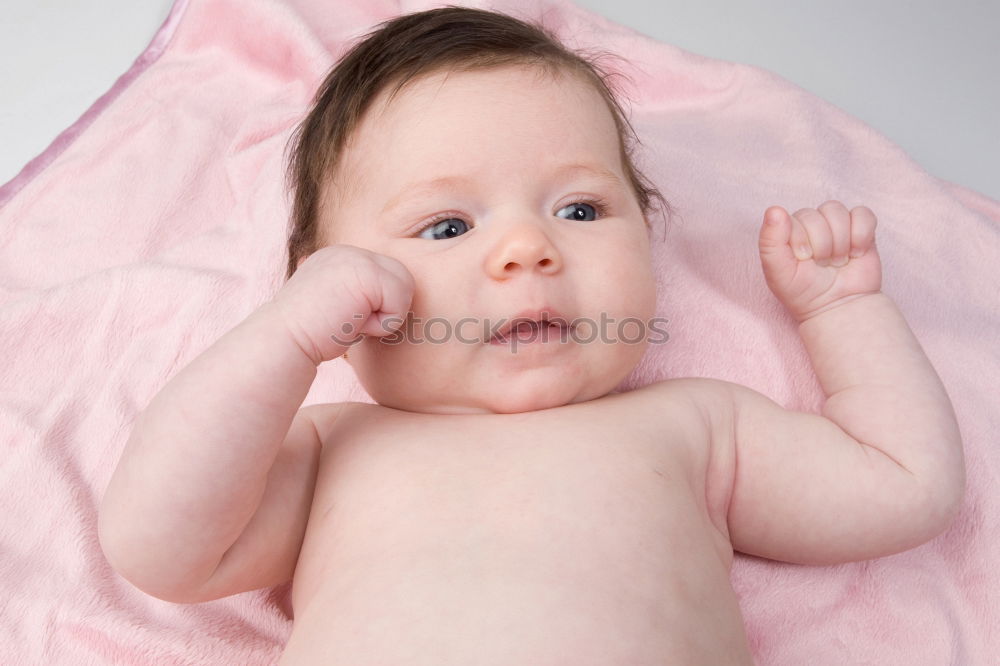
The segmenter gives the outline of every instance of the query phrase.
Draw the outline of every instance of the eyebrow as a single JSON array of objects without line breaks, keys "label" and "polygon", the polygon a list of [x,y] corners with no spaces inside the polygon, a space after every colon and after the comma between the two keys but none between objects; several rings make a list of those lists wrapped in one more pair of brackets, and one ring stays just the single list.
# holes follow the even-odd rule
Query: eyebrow
[{"label": "eyebrow", "polygon": [[[390,211],[402,203],[406,197],[416,196],[441,190],[451,190],[474,182],[473,177],[461,175],[439,177],[428,180],[413,182],[401,188],[400,192],[389,200],[381,210],[380,215]],[[560,178],[573,174],[583,174],[594,178],[608,186],[626,189],[622,180],[613,172],[604,167],[591,165],[583,163],[575,163],[560,166],[552,172],[552,176]]]}]

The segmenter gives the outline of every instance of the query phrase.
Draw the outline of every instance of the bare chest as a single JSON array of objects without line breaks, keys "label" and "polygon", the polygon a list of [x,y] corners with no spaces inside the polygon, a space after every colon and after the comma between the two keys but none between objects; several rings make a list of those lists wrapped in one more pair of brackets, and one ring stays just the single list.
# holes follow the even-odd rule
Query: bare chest
[{"label": "bare chest", "polygon": [[309,525],[292,587],[296,626],[287,650],[315,654],[318,635],[335,652],[323,653],[324,663],[359,663],[379,654],[379,663],[423,663],[412,655],[426,655],[427,663],[471,663],[469,650],[489,650],[491,663],[560,663],[571,645],[575,663],[646,663],[649,655],[664,650],[697,653],[706,649],[698,635],[725,626],[733,645],[745,639],[728,576],[733,551],[711,524],[705,503],[706,453],[694,446],[695,428],[685,421],[662,433],[639,406],[622,401],[614,418],[593,419],[584,405],[523,415],[443,417],[407,414],[372,406],[351,406],[338,421],[336,443],[324,448]]}]

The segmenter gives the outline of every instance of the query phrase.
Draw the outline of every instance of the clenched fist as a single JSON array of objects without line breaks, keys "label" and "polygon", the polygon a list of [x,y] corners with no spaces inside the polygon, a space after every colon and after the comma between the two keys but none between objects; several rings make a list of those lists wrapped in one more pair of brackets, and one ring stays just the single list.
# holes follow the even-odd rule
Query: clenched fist
[{"label": "clenched fist", "polygon": [[881,263],[875,244],[876,215],[864,205],[848,210],[841,202],[829,201],[814,209],[803,209],[790,216],[781,206],[772,206],[765,212],[759,238],[759,251],[765,279],[770,289],[800,323],[821,312],[863,295],[880,292],[881,286]]},{"label": "clenched fist", "polygon": [[353,246],[338,244],[322,248],[308,257],[272,300],[294,340],[316,365],[342,355],[351,342],[361,335],[384,336],[399,328],[409,312],[414,290],[414,279],[409,270],[396,259]]}]

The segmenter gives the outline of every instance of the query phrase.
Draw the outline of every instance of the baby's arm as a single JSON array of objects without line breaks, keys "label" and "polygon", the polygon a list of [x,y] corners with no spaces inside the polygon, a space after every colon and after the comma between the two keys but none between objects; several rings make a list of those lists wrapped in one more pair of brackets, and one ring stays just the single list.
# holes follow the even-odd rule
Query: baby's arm
[{"label": "baby's arm", "polygon": [[839,202],[828,202],[816,210],[800,210],[793,218],[778,206],[767,210],[760,238],[760,254],[768,285],[799,322],[799,330],[827,399],[820,416],[787,411],[757,392],[731,384],[735,447],[730,464],[734,476],[727,520],[734,549],[771,558],[813,565],[873,558],[909,549],[939,534],[956,515],[964,492],[965,472],[960,433],[944,387],[894,302],[881,291],[881,265],[874,242],[875,215],[864,206],[849,211]]},{"label": "baby's arm", "polygon": [[[199,356],[161,389],[137,420],[102,502],[99,518],[100,541],[110,563],[124,577],[149,594],[174,602],[201,600],[201,591],[230,547],[235,543],[259,507],[269,474],[298,409],[316,374],[316,366],[291,338],[274,305],[264,305]],[[263,569],[286,568],[289,553],[279,553],[284,562],[262,562]],[[312,453],[303,449],[297,469],[307,468]],[[286,514],[301,506],[302,497],[289,498]],[[308,445],[311,425],[304,422],[297,427]]]},{"label": "baby's arm", "polygon": [[408,311],[413,280],[399,262],[348,246],[333,246],[314,253],[277,295],[210,347],[167,383],[138,418],[101,504],[98,535],[107,558],[122,576],[151,595],[176,602],[199,601],[285,582],[294,570],[311,502],[320,443],[311,420],[298,411],[314,379],[319,363],[340,356],[346,347],[331,338],[347,323],[357,330],[378,335],[376,313],[401,317]]}]

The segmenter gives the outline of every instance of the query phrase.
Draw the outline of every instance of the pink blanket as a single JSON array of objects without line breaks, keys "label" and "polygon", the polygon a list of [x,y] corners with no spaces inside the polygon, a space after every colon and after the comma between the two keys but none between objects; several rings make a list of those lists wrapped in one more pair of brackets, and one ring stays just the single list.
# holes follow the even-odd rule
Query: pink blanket
[{"label": "pink blanket", "polygon": [[[394,14],[430,8],[439,3],[344,0],[178,0],[168,20],[128,74],[0,193],[0,335],[6,359],[0,368],[0,664],[267,664],[275,662],[291,629],[288,585],[192,606],[173,605],[141,594],[109,569],[96,540],[96,508],[134,420],[167,379],[274,293],[282,278],[288,202],[282,188],[284,146],[323,74],[353,39]],[[732,576],[759,664],[989,664],[1000,654],[1000,451],[998,447],[1000,203],[933,177],[873,129],[773,74],[756,68],[704,58],[652,40],[560,0],[472,2],[529,18],[541,17],[572,47],[601,47],[628,57],[634,125],[645,143],[642,163],[681,216],[656,242],[661,315],[669,318],[670,342],[652,348],[627,383],[629,387],[673,376],[708,376],[743,383],[794,409],[818,410],[822,396],[792,321],[765,286],[757,258],[756,235],[766,206],[814,207],[829,199],[871,207],[879,217],[879,248],[885,268],[884,291],[897,300],[951,394],[965,440],[969,487],[963,512],[948,532],[920,548],[879,560],[828,567],[797,566],[737,555]],[[325,363],[305,403],[367,398],[344,362]]]}]

